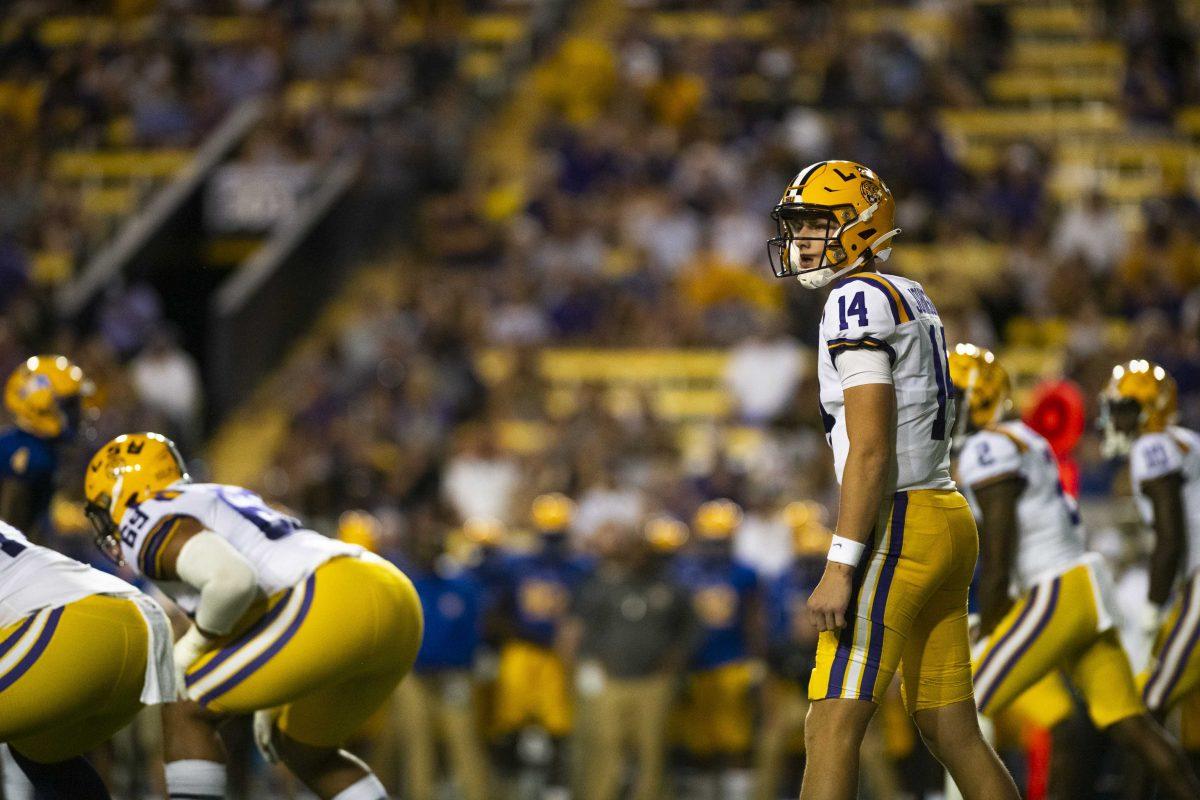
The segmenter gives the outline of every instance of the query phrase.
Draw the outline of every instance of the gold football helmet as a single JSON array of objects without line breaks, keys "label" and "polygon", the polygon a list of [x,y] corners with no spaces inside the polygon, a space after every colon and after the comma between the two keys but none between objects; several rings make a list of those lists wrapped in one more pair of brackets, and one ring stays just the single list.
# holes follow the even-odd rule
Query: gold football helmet
[{"label": "gold football helmet", "polygon": [[62,355],[42,355],[29,358],[14,370],[7,381],[4,398],[6,407],[19,428],[40,438],[55,439],[73,434],[79,422],[83,401],[94,393],[94,386],[86,377],[81,368]]},{"label": "gold football helmet", "polygon": [[574,515],[575,505],[573,501],[565,495],[560,493],[551,493],[538,496],[533,502],[531,510],[532,521],[536,529],[543,533],[555,533],[563,531],[569,526]]},{"label": "gold football helmet", "polygon": [[686,524],[679,520],[669,516],[658,516],[651,519],[645,524],[643,532],[647,541],[655,552],[666,554],[678,552],[687,542],[689,534]]},{"label": "gold football helmet", "polygon": [[825,524],[826,509],[820,504],[814,501],[794,501],[786,505],[782,511],[782,517],[792,534],[794,555],[801,557],[825,555],[831,543],[832,534]]},{"label": "gold football helmet", "polygon": [[793,180],[772,213],[779,233],[767,242],[771,264],[777,277],[795,277],[807,289],[821,288],[838,277],[869,263],[872,258],[885,261],[891,253],[890,240],[901,231],[895,227],[895,202],[889,189],[873,171],[862,165],[848,161],[821,161],[806,167]]},{"label": "gold football helmet", "polygon": [[1177,409],[1177,387],[1174,380],[1161,365],[1142,359],[1114,366],[1109,382],[1101,395],[1101,414],[1099,422],[1104,434],[1103,452],[1107,458],[1127,454],[1135,438],[1143,433],[1161,432],[1174,422]]},{"label": "gold football helmet", "polygon": [[377,553],[379,544],[380,522],[371,512],[365,510],[354,509],[343,512],[338,520],[336,538],[347,543],[358,545],[369,551]]},{"label": "gold football helmet", "polygon": [[699,538],[706,540],[722,540],[729,539],[741,523],[742,519],[742,510],[738,504],[728,499],[720,499],[703,503],[698,509],[693,520],[693,528]]},{"label": "gold football helmet", "polygon": [[468,541],[477,546],[491,547],[498,546],[503,540],[505,536],[505,524],[498,519],[486,517],[472,517],[465,520],[462,526],[462,533]]},{"label": "gold football helmet", "polygon": [[[972,430],[979,430],[999,422],[1012,407],[1011,392],[1011,382],[1008,374],[990,350],[967,343],[959,343],[949,355],[948,360],[950,379],[960,396],[960,410],[965,405],[967,414],[960,414],[960,428],[964,428],[968,422]],[[960,430],[955,433],[961,436],[966,430]]]},{"label": "gold football helmet", "polygon": [[172,441],[157,433],[145,432],[119,435],[101,448],[90,461],[85,476],[85,512],[95,531],[97,544],[103,552],[119,561],[120,550],[117,538],[117,528],[128,507],[179,481],[189,480],[183,459]]}]

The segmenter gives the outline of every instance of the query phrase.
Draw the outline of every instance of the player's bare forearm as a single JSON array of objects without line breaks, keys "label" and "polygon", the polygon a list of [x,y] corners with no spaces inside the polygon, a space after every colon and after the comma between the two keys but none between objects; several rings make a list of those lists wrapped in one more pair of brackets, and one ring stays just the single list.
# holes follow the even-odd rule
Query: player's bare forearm
[{"label": "player's bare forearm", "polygon": [[1154,513],[1155,545],[1150,564],[1148,600],[1156,605],[1161,606],[1166,603],[1186,553],[1184,512],[1182,498],[1182,476],[1178,473],[1172,473],[1142,484],[1142,489],[1152,503]]},{"label": "player's bare forearm", "polygon": [[867,541],[877,521],[892,464],[895,439],[895,392],[891,384],[869,384],[848,389],[845,393],[846,422],[849,446],[844,470],[836,531],[838,535],[861,542]]},{"label": "player's bare forearm", "polygon": [[[845,407],[849,449],[843,471],[842,488],[836,534],[866,544],[877,521],[891,472],[895,437],[895,394],[892,384],[866,384],[845,390]],[[824,575],[807,602],[810,618],[819,631],[835,630],[844,627],[853,588],[854,566],[827,560]],[[870,553],[863,553],[860,558],[870,558]]]},{"label": "player's bare forearm", "polygon": [[980,531],[982,570],[979,593],[982,635],[988,636],[1008,611],[1012,603],[1008,589],[1014,561],[1019,522],[1017,514],[1017,503],[1026,483],[1019,475],[1003,475],[971,487],[980,507]]}]

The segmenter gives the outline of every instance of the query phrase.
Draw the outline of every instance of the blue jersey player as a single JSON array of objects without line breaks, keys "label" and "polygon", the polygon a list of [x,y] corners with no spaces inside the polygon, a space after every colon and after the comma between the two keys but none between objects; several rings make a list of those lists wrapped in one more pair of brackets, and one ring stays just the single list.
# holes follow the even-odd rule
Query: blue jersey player
[{"label": "blue jersey player", "polygon": [[71,440],[78,430],[82,414],[82,403],[94,390],[81,369],[61,354],[30,357],[12,372],[5,387],[4,403],[14,424],[0,432],[0,518],[23,530],[35,533],[44,528],[55,489],[55,478],[61,445]]}]

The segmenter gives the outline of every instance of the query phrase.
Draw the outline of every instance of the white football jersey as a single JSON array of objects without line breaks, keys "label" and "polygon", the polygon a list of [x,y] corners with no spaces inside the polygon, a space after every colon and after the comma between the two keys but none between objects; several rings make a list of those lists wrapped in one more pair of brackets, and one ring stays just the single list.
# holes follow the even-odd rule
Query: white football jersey
[{"label": "white football jersey", "polygon": [[945,332],[934,305],[917,282],[902,277],[873,273],[856,273],[838,281],[826,301],[820,326],[822,344],[818,359],[821,413],[828,442],[833,450],[837,477],[840,485],[848,452],[848,440],[844,417],[844,396],[835,360],[843,353],[857,348],[885,351],[890,359],[897,406],[896,457],[892,480],[895,491],[918,489],[954,489],[950,471],[950,440],[955,418],[955,404],[947,364]]},{"label": "white football jersey", "polygon": [[136,596],[140,593],[134,586],[114,576],[91,567],[50,549],[33,544],[17,529],[0,521],[0,628],[6,627],[42,609],[59,607],[92,595]]},{"label": "white football jersey", "polygon": [[1013,580],[1019,591],[1026,591],[1044,577],[1058,574],[1079,563],[1086,553],[1085,539],[1076,503],[1062,488],[1057,461],[1050,445],[1042,436],[1020,421],[1012,421],[969,435],[962,447],[957,458],[957,479],[976,516],[982,515],[973,487],[1004,475],[1016,475],[1024,480],[1025,485],[1017,501],[1018,537]]},{"label": "white football jersey", "polygon": [[183,582],[159,579],[163,546],[183,520],[190,518],[224,539],[246,559],[256,572],[258,587],[268,596],[304,581],[318,567],[334,557],[345,555],[359,555],[364,552],[361,547],[335,540],[304,527],[300,521],[269,507],[261,497],[250,490],[230,485],[179,483],[127,509],[119,524],[122,553],[127,563],[154,581],[187,613],[194,613],[199,599],[198,592]]},{"label": "white football jersey", "polygon": [[1183,575],[1189,575],[1200,566],[1200,434],[1185,428],[1171,426],[1164,432],[1144,434],[1135,440],[1130,455],[1131,482],[1137,507],[1145,524],[1153,527],[1154,515],[1151,501],[1142,491],[1142,483],[1178,471],[1183,478],[1182,497],[1186,529],[1186,566]]}]

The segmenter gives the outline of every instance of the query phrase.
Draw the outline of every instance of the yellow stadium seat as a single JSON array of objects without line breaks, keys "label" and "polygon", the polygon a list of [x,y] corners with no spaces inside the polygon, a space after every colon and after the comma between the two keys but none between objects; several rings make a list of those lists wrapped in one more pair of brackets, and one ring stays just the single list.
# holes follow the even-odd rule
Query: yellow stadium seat
[{"label": "yellow stadium seat", "polygon": [[663,388],[654,395],[653,402],[656,414],[667,421],[676,421],[687,418],[721,418],[727,416],[732,407],[731,399],[725,391],[717,389],[677,389]]},{"label": "yellow stadium seat", "polygon": [[942,111],[942,121],[952,132],[961,136],[1010,140],[1030,139],[1051,140],[1069,137],[1094,136],[1120,133],[1124,128],[1124,121],[1118,110],[1108,104],[1096,103],[1083,108],[1057,109],[1010,109],[996,108]]},{"label": "yellow stadium seat", "polygon": [[877,7],[849,11],[846,16],[846,25],[851,32],[860,36],[895,30],[901,30],[913,36],[923,36],[946,41],[954,32],[954,24],[949,14],[942,10],[931,8],[906,9],[890,7]]},{"label": "yellow stadium seat", "polygon": [[64,283],[72,276],[74,269],[74,263],[72,255],[68,252],[62,251],[41,251],[34,254],[32,261],[31,277],[34,283],[41,285],[58,285]]},{"label": "yellow stadium seat", "polygon": [[209,44],[220,45],[249,40],[256,36],[261,28],[257,20],[249,16],[230,16],[226,17],[202,17],[197,20],[197,30],[201,39]]},{"label": "yellow stadium seat", "polygon": [[49,48],[57,48],[77,45],[87,41],[97,43],[110,41],[115,33],[115,27],[111,19],[100,17],[59,16],[46,19],[41,25],[38,32],[40,41]]},{"label": "yellow stadium seat", "polygon": [[176,149],[157,149],[151,150],[75,151],[60,151],[53,156],[51,164],[51,175],[56,179],[69,181],[90,179],[123,180],[138,178],[169,178],[187,165],[191,157],[191,151]]},{"label": "yellow stadium seat", "polygon": [[1176,113],[1175,122],[1176,129],[1183,133],[1192,136],[1200,136],[1200,106],[1189,106],[1181,109]]},{"label": "yellow stadium seat", "polygon": [[1078,75],[1012,70],[992,76],[988,83],[990,96],[996,101],[1011,102],[1113,100],[1120,94],[1120,82],[1118,75]]},{"label": "yellow stadium seat", "polygon": [[664,12],[655,14],[650,19],[650,30],[656,35],[664,38],[675,39],[686,37],[709,38],[719,37],[724,33],[723,17],[719,14],[699,12]]},{"label": "yellow stadium seat", "polygon": [[106,217],[119,217],[128,215],[135,209],[138,199],[138,193],[130,184],[115,186],[100,186],[90,185],[85,187],[81,194],[81,208],[84,214],[91,216]]},{"label": "yellow stadium seat", "polygon": [[1075,6],[1060,6],[1040,7],[1030,6],[1013,8],[1009,15],[1009,20],[1016,34],[1037,35],[1067,35],[1082,36],[1088,33],[1089,21],[1084,11]]},{"label": "yellow stadium seat", "polygon": [[473,42],[479,44],[508,45],[522,38],[526,29],[526,24],[523,18],[509,14],[481,14],[472,17],[468,24],[468,38]]},{"label": "yellow stadium seat", "polygon": [[1033,39],[1019,39],[1014,42],[1008,57],[1009,67],[1016,69],[1043,69],[1056,71],[1069,70],[1078,72],[1087,70],[1119,73],[1125,62],[1125,52],[1119,42],[1101,41],[1048,41]]},{"label": "yellow stadium seat", "polygon": [[724,351],[717,350],[563,349],[546,351],[542,354],[540,366],[543,376],[553,382],[638,382],[653,383],[675,380],[716,380],[721,376],[727,357]]}]

